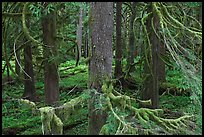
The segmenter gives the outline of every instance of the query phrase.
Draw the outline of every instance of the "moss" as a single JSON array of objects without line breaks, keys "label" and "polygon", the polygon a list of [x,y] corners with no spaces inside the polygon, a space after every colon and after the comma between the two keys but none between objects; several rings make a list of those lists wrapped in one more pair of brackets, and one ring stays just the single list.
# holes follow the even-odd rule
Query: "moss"
[{"label": "moss", "polygon": [[51,123],[53,119],[54,114],[54,110],[53,107],[43,107],[39,109],[41,114],[42,129],[43,135],[51,134],[52,133],[51,130]]}]

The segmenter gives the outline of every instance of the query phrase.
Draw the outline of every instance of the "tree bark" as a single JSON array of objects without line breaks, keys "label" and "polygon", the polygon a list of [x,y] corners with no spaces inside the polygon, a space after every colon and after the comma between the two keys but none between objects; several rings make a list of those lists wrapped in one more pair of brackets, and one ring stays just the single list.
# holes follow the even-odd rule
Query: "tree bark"
[{"label": "tree bark", "polygon": [[[89,45],[88,41],[90,40],[88,39],[88,30],[87,30],[87,32],[85,33],[85,42],[84,42],[84,57],[86,58],[86,57],[88,57],[88,50],[89,48],[88,48],[89,47],[88,45]],[[88,29],[88,28],[87,28]]]},{"label": "tree bark", "polygon": [[[152,91],[150,95],[150,97],[152,101],[152,108],[158,108],[159,106],[158,102],[159,102],[159,74],[158,75],[159,65],[158,67],[159,63],[158,52],[160,47],[159,45],[159,41],[155,33],[154,34],[152,30],[151,38],[152,48],[152,68],[153,76]],[[158,18],[154,12],[153,13],[153,23],[155,29],[156,27],[158,31]]]},{"label": "tree bark", "polygon": [[79,20],[77,26],[77,38],[78,52],[78,59],[82,58],[81,57],[81,53],[82,43],[82,13],[83,15],[82,11],[83,9],[82,8],[82,4],[80,7],[79,18]]},{"label": "tree bark", "polygon": [[[151,99],[152,103],[151,109],[152,108],[158,108],[159,106],[158,102],[159,97],[158,76],[158,55],[159,48],[160,48],[157,36],[155,35],[153,29],[152,31],[151,23],[152,17],[153,19],[153,24],[155,29],[159,28],[158,27],[158,18],[154,12],[153,11],[153,15],[148,18],[147,21],[146,26],[149,39],[150,37],[151,49],[151,53],[150,51],[147,53],[147,60],[145,58],[144,70],[145,76],[146,77],[144,82],[141,96],[142,99],[145,100]],[[149,13],[150,11],[151,13],[152,9],[151,3],[148,8]],[[145,50],[148,48],[147,46]],[[149,65],[148,67],[148,63],[149,62]]]},{"label": "tree bark", "polygon": [[165,46],[160,40],[158,44],[159,44],[158,47],[159,45],[158,52],[159,56],[161,56],[159,57],[158,58],[158,78],[159,82],[165,82],[166,81],[165,74],[165,65],[164,61],[160,58],[160,57],[164,56],[165,56],[166,52],[165,49],[166,51]]},{"label": "tree bark", "polygon": [[[32,101],[36,101],[37,97],[36,95],[35,82],[33,70],[32,57],[32,53],[31,42],[30,42],[26,44],[24,50],[24,68],[25,72],[32,78],[29,78],[25,73],[24,76],[24,92],[22,96],[24,98],[28,99]],[[27,25],[28,28],[30,26],[30,22],[28,19],[26,23]],[[27,40],[25,37],[24,39],[25,43]]]},{"label": "tree bark", "polygon": [[[129,40],[128,51],[127,66],[129,69],[131,65],[133,62],[134,64],[134,38],[135,40],[134,35],[133,28],[133,24],[136,14],[135,10],[136,6],[136,2],[132,2],[132,15],[130,17],[130,21],[129,36]],[[133,71],[133,67],[131,67],[132,69],[131,68],[130,72]]]},{"label": "tree bark", "polygon": [[30,43],[29,43],[25,46],[24,51],[24,62],[25,60],[24,66],[25,72],[32,78],[30,79],[25,73],[24,76],[25,80],[24,81],[24,92],[22,97],[28,99],[32,101],[36,101],[36,94],[35,83],[33,70],[32,59],[32,52]]},{"label": "tree bark", "polygon": [[115,78],[119,79],[120,77],[121,79],[122,73],[122,67],[121,63],[122,59],[122,51],[121,36],[121,21],[122,17],[121,13],[122,7],[122,2],[117,2],[116,5],[116,43],[115,54],[116,52],[115,61]]},{"label": "tree bark", "polygon": [[[92,21],[90,25],[91,35],[91,56],[89,64],[89,88],[92,89],[96,89],[100,94],[101,90],[102,82],[103,81],[105,77],[107,77],[111,78],[112,70],[112,43],[113,21],[113,2],[92,2],[91,5],[91,15]],[[102,126],[105,124],[106,120],[106,113],[100,109],[99,110],[95,110],[96,106],[95,105],[99,103],[99,94],[95,94],[93,93],[89,96],[91,96],[89,100],[89,113],[88,130],[88,134],[94,135],[98,135]]]},{"label": "tree bark", "polygon": [[54,61],[53,60],[49,61],[49,59],[57,54],[56,37],[56,14],[54,11],[49,14],[44,16],[42,20],[43,36],[44,47],[43,48],[43,52],[45,60],[44,63],[44,82],[45,98],[45,102],[48,104],[52,104],[58,101],[59,99],[59,87],[58,68],[58,64]]}]

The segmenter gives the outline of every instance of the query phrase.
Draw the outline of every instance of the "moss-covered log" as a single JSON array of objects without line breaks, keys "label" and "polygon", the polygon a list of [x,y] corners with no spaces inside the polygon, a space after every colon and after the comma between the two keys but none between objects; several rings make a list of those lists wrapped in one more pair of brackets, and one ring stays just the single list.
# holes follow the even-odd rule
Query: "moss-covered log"
[{"label": "moss-covered log", "polygon": [[73,99],[68,102],[63,104],[62,106],[56,107],[45,107],[37,108],[36,104],[34,102],[24,99],[20,99],[19,102],[31,108],[33,113],[39,112],[38,113],[42,115],[41,116],[42,127],[42,131],[44,135],[62,135],[63,133],[63,122],[61,122],[66,120],[79,109],[80,109],[80,106],[83,106],[87,99],[89,98],[88,93],[90,91],[84,91],[84,94],[80,95],[80,96]]}]

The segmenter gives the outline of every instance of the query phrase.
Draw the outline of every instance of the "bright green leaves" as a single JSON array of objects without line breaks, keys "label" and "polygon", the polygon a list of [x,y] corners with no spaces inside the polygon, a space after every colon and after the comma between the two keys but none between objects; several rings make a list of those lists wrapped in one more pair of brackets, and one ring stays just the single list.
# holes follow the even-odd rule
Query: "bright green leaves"
[{"label": "bright green leaves", "polygon": [[50,12],[55,10],[56,3],[46,2],[36,2],[34,3],[29,5],[28,7],[31,12],[35,18],[36,17],[41,18],[43,12],[45,15],[46,15],[50,13]]}]

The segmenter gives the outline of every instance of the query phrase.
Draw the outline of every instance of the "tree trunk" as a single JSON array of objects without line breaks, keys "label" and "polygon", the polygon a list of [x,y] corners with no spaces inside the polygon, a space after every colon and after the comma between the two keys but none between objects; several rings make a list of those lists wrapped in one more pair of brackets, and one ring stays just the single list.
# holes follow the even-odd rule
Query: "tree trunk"
[{"label": "tree trunk", "polygon": [[133,28],[133,24],[136,14],[135,10],[136,6],[136,2],[132,2],[132,15],[130,17],[130,21],[129,36],[129,40],[128,51],[127,66],[129,70],[130,66],[132,69],[131,68],[130,72],[133,71],[133,66],[132,68],[131,65],[133,62],[134,64],[134,54],[133,56],[134,52],[134,38],[135,40],[134,35]]},{"label": "tree trunk", "polygon": [[[152,29],[151,39],[152,47],[152,68],[153,76],[152,91],[150,95],[151,95],[152,104],[152,108],[158,108],[159,104],[158,105],[159,99],[159,82],[158,80],[159,76],[158,71],[160,66],[159,65],[159,61],[158,54],[159,54],[158,52],[160,47],[159,44],[159,40],[156,35],[155,32],[154,34]],[[158,18],[154,12],[153,13],[153,21],[154,29],[155,27],[158,31]]]},{"label": "tree trunk", "polygon": [[122,17],[121,13],[122,7],[122,2],[117,2],[116,5],[116,43],[115,54],[116,52],[115,61],[115,78],[119,79],[120,77],[121,79],[122,73],[122,67],[121,63],[122,59],[122,51],[121,36],[121,19]]},{"label": "tree trunk", "polygon": [[[22,96],[22,97],[32,101],[36,101],[37,98],[36,94],[35,83],[33,70],[32,57],[32,51],[31,44],[30,42],[26,44],[24,50],[24,69],[27,74],[28,75],[24,74],[24,92]],[[30,28],[30,21],[28,16],[27,20],[28,19],[26,23],[28,28],[29,26]],[[25,37],[24,39],[25,43],[27,40]],[[28,77],[29,76],[31,77]]]},{"label": "tree trunk", "polygon": [[[151,15],[147,20],[146,26],[147,30],[147,32],[149,35],[151,46],[151,52],[150,51],[147,54],[147,61],[146,59],[145,58],[144,70],[146,79],[145,80],[143,84],[143,88],[141,96],[142,99],[145,100],[151,99],[152,103],[151,109],[152,108],[158,108],[159,89],[158,86],[158,52],[160,47],[159,44],[157,36],[155,35],[153,29],[152,31],[151,22],[153,16],[153,24],[155,29],[158,29],[158,18],[154,12],[152,17]],[[152,11],[152,7],[150,3],[148,11],[150,12]],[[145,50],[147,50],[148,47],[147,46]],[[148,67],[148,63],[149,62],[149,65]],[[149,53],[153,53],[151,54]]]},{"label": "tree trunk", "polygon": [[82,11],[83,9],[82,8],[82,4],[80,7],[79,18],[79,20],[77,26],[77,38],[78,52],[78,59],[82,58],[81,57],[81,53],[82,43],[82,13],[83,15]]},{"label": "tree trunk", "polygon": [[44,63],[44,82],[45,98],[45,102],[48,104],[52,104],[58,101],[59,99],[59,87],[58,68],[58,64],[54,61],[53,60],[49,61],[51,56],[52,57],[55,56],[57,53],[57,48],[55,39],[56,37],[56,14],[54,11],[49,14],[44,16],[42,20],[43,36],[44,47],[43,48],[43,52],[45,60]]},{"label": "tree trunk", "polygon": [[[107,77],[111,78],[112,70],[112,43],[113,21],[113,3],[111,2],[92,2],[91,5],[91,12],[92,24],[90,24],[91,34],[91,56],[89,66],[89,88],[92,89],[96,89],[100,94],[101,90],[102,82],[103,81],[105,77]],[[88,130],[88,134],[94,135],[98,135],[102,126],[105,124],[106,120],[106,113],[101,110],[102,109],[96,110],[95,109],[95,105],[99,103],[99,95],[97,94],[93,94],[93,93],[89,96],[91,96],[89,100],[89,113]]]},{"label": "tree trunk", "polygon": [[32,78],[30,79],[25,73],[24,76],[25,80],[24,81],[24,92],[22,96],[24,98],[28,99],[32,101],[36,101],[36,91],[35,86],[34,75],[33,71],[32,58],[32,54],[31,47],[30,43],[29,43],[25,45],[24,52],[24,66],[25,72]]},{"label": "tree trunk", "polygon": [[[85,58],[88,57],[88,44],[89,46],[88,40],[89,42],[88,35],[88,30],[85,34],[85,38],[84,47],[84,56]],[[88,28],[87,27],[87,29],[88,29]]]},{"label": "tree trunk", "polygon": [[158,44],[159,44],[158,47],[159,45],[158,52],[159,56],[160,56],[159,58],[158,56],[158,67],[159,65],[158,70],[158,78],[159,82],[165,82],[166,78],[165,80],[165,65],[164,61],[160,58],[160,57],[164,56],[165,56],[166,52],[165,53],[166,48],[165,50],[165,46],[160,40]]}]

